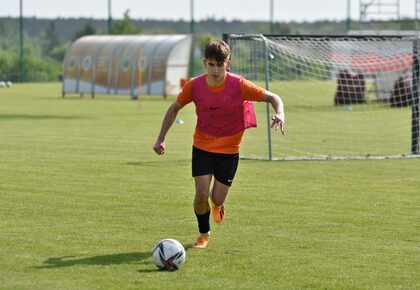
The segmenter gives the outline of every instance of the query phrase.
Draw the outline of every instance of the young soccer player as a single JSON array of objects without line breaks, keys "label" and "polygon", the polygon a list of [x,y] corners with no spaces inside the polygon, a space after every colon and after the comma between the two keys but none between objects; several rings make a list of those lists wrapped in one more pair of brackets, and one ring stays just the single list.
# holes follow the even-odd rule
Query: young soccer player
[{"label": "young soccer player", "polygon": [[251,101],[261,101],[270,103],[275,112],[272,121],[271,127],[284,133],[284,127],[285,117],[283,103],[279,96],[256,85],[240,76],[228,72],[231,63],[230,58],[230,47],[222,40],[213,40],[208,42],[204,49],[204,65],[206,73],[193,78],[184,85],[176,100],[169,107],[164,117],[159,135],[153,149],[159,155],[165,154],[165,137],[176,118],[178,113],[183,107],[191,102],[195,103],[197,118],[197,122],[193,138],[192,157],[192,173],[195,183],[194,211],[198,222],[199,235],[193,246],[197,248],[206,248],[209,242],[210,230],[210,210],[216,223],[222,223],[225,213],[225,208],[224,204],[238,166],[240,144],[246,128],[256,126],[255,115]]}]

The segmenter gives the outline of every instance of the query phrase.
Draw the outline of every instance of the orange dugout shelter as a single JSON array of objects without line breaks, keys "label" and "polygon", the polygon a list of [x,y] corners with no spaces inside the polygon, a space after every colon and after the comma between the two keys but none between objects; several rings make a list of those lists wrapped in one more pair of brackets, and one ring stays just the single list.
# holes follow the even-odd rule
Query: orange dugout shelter
[{"label": "orange dugout shelter", "polygon": [[187,77],[189,68],[192,45],[192,35],[129,35],[107,36],[93,35],[79,38],[71,45],[65,56],[63,63],[63,86],[62,91],[63,97],[67,94],[89,94],[93,97],[97,94],[115,94],[130,95],[133,99],[141,95],[176,95],[180,89],[180,80]]}]

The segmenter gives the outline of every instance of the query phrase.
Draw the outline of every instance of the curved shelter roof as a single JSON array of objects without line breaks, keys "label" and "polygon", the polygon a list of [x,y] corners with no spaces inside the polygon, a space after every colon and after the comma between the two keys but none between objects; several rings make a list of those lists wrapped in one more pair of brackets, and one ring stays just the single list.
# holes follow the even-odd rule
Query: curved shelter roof
[{"label": "curved shelter roof", "polygon": [[130,35],[104,36],[94,35],[81,37],[74,42],[66,53],[63,64],[63,95],[70,93],[82,93],[97,94],[128,94],[135,98],[140,94],[157,95],[176,95],[180,89],[180,79],[187,77],[189,68],[192,45],[192,35]]}]

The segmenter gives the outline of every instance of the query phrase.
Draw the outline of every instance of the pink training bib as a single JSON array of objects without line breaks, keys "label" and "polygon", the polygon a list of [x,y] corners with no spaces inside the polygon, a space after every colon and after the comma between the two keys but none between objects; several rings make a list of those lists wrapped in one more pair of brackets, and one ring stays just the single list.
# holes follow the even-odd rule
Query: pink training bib
[{"label": "pink training bib", "polygon": [[197,121],[197,128],[202,131],[212,136],[219,137],[233,135],[251,127],[256,127],[256,118],[254,108],[252,102],[244,101],[241,91],[240,82],[241,77],[228,72],[225,88],[219,93],[214,93],[207,87],[206,78],[206,74],[200,75],[193,80],[192,87],[192,97],[196,107]]}]

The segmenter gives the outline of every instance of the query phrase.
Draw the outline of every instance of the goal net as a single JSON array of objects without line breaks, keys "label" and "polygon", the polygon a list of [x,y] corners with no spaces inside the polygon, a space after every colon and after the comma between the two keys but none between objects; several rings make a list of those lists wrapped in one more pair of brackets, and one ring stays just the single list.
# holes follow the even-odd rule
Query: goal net
[{"label": "goal net", "polygon": [[405,36],[390,37],[380,36],[297,36],[225,34],[224,38],[231,48],[231,72],[238,74],[281,96],[285,105],[286,119],[286,133],[283,137],[269,128],[269,115],[274,113],[267,103],[257,103],[258,128],[247,132],[241,149],[242,158],[271,159],[348,159],[418,157],[419,151],[419,100],[418,93],[419,71],[419,42],[417,38]]}]

